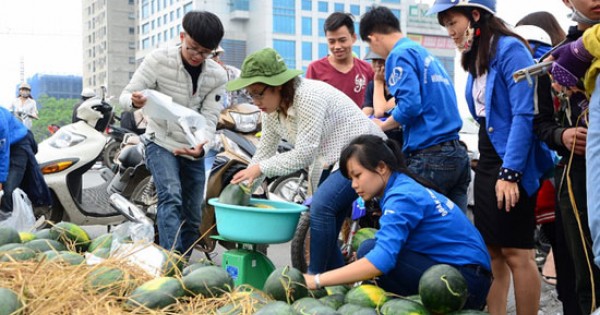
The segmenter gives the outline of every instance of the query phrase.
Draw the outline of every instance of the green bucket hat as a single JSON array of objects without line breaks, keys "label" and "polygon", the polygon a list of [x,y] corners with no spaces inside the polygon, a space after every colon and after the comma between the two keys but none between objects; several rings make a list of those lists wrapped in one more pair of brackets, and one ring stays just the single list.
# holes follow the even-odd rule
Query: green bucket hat
[{"label": "green bucket hat", "polygon": [[279,86],[304,72],[300,70],[288,69],[283,59],[278,52],[271,48],[265,48],[249,55],[243,62],[240,77],[227,83],[226,88],[229,92],[241,89],[258,82],[271,86]]}]

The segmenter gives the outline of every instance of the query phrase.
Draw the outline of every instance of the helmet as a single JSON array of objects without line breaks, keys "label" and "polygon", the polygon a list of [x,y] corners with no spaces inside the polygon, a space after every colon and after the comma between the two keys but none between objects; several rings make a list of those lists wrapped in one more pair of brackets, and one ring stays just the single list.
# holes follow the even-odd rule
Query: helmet
[{"label": "helmet", "polygon": [[521,25],[514,28],[515,33],[522,37],[528,41],[533,41],[548,45],[548,46],[552,46],[551,38],[548,33],[541,28],[537,26],[531,25]]},{"label": "helmet", "polygon": [[28,83],[24,82],[20,84],[19,89],[26,89],[31,90],[31,86]]},{"label": "helmet", "polygon": [[81,96],[89,98],[97,96],[94,90],[90,88],[83,88],[81,92]]},{"label": "helmet", "polygon": [[444,11],[449,9],[453,7],[473,7],[483,9],[487,11],[492,14],[496,14],[496,0],[436,0],[432,6],[427,13],[427,15],[436,14]]}]

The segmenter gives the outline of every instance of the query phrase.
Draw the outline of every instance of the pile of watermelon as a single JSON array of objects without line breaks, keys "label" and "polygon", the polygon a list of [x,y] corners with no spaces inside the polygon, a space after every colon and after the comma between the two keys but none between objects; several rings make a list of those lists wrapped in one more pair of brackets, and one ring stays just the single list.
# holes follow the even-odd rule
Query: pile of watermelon
[{"label": "pile of watermelon", "polygon": [[[153,314],[182,313],[215,314],[341,314],[381,314],[385,315],[410,314],[484,314],[476,311],[460,311],[467,298],[466,284],[459,272],[447,265],[435,265],[422,276],[418,295],[404,298],[393,295],[372,284],[363,284],[352,287],[343,285],[328,287],[318,290],[307,290],[303,274],[298,270],[288,266],[277,268],[267,279],[263,288],[254,288],[247,285],[234,286],[234,281],[224,269],[204,260],[184,267],[180,256],[164,251],[166,258],[160,277],[142,277],[126,272],[125,267],[120,261],[112,264],[87,266],[85,256],[90,254],[110,261],[112,234],[105,234],[93,239],[76,224],[61,222],[48,229],[32,233],[20,233],[10,228],[0,228],[0,283],[13,276],[2,272],[8,264],[22,264],[37,268],[77,268],[85,270],[81,279],[81,294],[88,298],[95,296],[102,298],[111,297],[114,308],[107,312],[113,314],[153,310]],[[0,287],[0,315],[39,313],[33,310],[32,293],[36,291],[26,281],[15,285]],[[50,295],[41,300],[53,300]],[[372,231],[368,231],[365,238],[369,238]],[[96,314],[88,309],[86,313]]]}]

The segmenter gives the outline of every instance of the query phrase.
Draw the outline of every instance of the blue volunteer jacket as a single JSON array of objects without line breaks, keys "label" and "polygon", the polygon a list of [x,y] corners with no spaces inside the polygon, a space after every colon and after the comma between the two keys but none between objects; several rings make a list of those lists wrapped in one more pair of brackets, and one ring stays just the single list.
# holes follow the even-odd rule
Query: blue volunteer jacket
[{"label": "blue volunteer jacket", "polygon": [[380,230],[375,234],[376,240],[375,246],[365,257],[379,270],[385,274],[394,268],[397,262],[398,255],[404,248],[428,257],[437,262],[458,266],[476,264],[491,270],[490,263],[490,258],[483,240],[479,232],[463,213],[461,209],[444,196],[421,185],[405,174],[394,172],[390,177],[380,204],[383,212],[380,221]]},{"label": "blue volunteer jacket", "polygon": [[8,177],[8,173],[10,165],[10,146],[15,143],[23,139],[27,135],[28,129],[14,116],[5,108],[0,106],[0,183],[5,183]]},{"label": "blue volunteer jacket", "polygon": [[[533,130],[534,105],[534,86],[529,86],[528,81],[514,82],[512,74],[516,71],[534,64],[530,53],[522,42],[511,36],[501,36],[498,42],[496,53],[490,63],[486,81],[485,94],[486,131],[496,151],[503,161],[502,167],[522,174],[521,184],[530,196],[536,192],[540,185],[539,180],[547,170],[553,166],[552,154],[548,147],[534,135]],[[476,117],[474,100],[472,96],[473,82],[474,78],[469,75],[466,87],[466,98],[471,115],[478,121],[480,117]]]},{"label": "blue volunteer jacket", "polygon": [[462,126],[462,121],[458,110],[454,88],[450,78],[439,61],[420,45],[407,38],[402,38],[395,45],[386,60],[385,71],[390,94],[394,96],[397,104],[392,113],[394,120],[402,125],[404,135],[403,152],[408,153],[423,149],[443,142],[460,139],[458,133]]}]

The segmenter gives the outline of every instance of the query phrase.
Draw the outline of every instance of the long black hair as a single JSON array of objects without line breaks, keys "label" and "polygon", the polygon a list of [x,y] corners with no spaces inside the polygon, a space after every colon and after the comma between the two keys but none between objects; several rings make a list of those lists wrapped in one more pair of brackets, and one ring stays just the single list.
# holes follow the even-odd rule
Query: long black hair
[{"label": "long black hair", "polygon": [[440,191],[434,184],[422,177],[410,171],[407,167],[405,158],[398,143],[394,140],[390,139],[385,140],[379,136],[371,135],[361,135],[352,140],[341,152],[340,161],[340,170],[343,176],[349,179],[347,164],[350,159],[354,157],[366,169],[376,173],[376,169],[380,162],[385,164],[393,171],[405,174],[424,186],[433,189],[438,192]]}]

